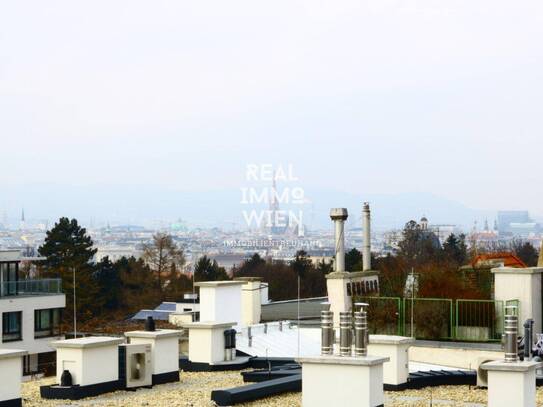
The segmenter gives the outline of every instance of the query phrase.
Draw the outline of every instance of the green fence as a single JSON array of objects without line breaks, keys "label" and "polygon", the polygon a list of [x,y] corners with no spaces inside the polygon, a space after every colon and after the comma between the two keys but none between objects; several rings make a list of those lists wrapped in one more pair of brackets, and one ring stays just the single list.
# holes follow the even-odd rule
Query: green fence
[{"label": "green fence", "polygon": [[455,339],[467,341],[500,341],[503,330],[504,305],[502,301],[482,300],[457,300],[455,312],[456,318]]},{"label": "green fence", "polygon": [[411,336],[421,339],[449,340],[454,338],[453,309],[453,301],[450,299],[428,298],[415,298],[413,299],[403,298],[404,331],[404,335]]},{"label": "green fence", "polygon": [[402,335],[401,318],[401,299],[396,297],[363,297],[356,300],[370,304],[369,305],[368,310],[368,326],[370,334]]},{"label": "green fence", "polygon": [[503,325],[506,306],[516,306],[520,315],[519,300],[504,301],[482,300],[458,300],[434,298],[368,297],[356,297],[355,301],[361,301],[369,304],[368,313],[368,326],[371,334],[379,334],[413,336],[419,339],[438,340],[453,340],[479,342],[500,342],[503,332]]}]

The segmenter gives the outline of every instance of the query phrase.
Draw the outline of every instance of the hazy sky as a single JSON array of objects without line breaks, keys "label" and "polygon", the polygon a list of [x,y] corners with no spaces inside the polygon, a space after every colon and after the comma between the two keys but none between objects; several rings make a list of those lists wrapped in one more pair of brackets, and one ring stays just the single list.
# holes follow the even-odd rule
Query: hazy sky
[{"label": "hazy sky", "polygon": [[541,1],[466,0],[274,1],[156,1],[1,1],[0,5],[0,185],[33,185],[47,183],[74,185],[161,185],[183,190],[242,187],[246,163],[291,163],[305,185],[367,193],[431,192],[476,208],[524,208],[543,214],[541,186],[543,155],[543,5]]}]

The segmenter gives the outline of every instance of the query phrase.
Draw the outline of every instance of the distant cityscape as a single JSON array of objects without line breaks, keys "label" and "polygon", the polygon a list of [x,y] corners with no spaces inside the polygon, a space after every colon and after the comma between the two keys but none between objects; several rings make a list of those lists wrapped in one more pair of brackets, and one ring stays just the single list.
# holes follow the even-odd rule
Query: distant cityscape
[{"label": "distant cityscape", "polygon": [[[293,229],[276,227],[255,229],[237,230],[233,228],[216,227],[210,228],[190,227],[187,222],[180,219],[172,222],[163,222],[155,227],[135,225],[123,225],[87,226],[87,230],[93,240],[97,251],[94,261],[98,262],[107,256],[112,262],[124,257],[140,258],[144,244],[150,242],[154,233],[159,231],[171,235],[174,241],[183,249],[186,260],[184,271],[191,274],[195,263],[200,257],[206,255],[228,270],[241,263],[255,253],[273,260],[292,260],[298,250],[305,250],[315,263],[322,260],[331,261],[334,255],[334,236],[332,228],[312,230],[306,227]],[[467,245],[505,245],[514,240],[529,242],[535,247],[539,247],[543,238],[543,224],[534,221],[527,210],[517,211],[498,211],[496,218],[487,220],[482,225],[475,221],[469,230],[454,224],[434,223],[423,215],[418,219],[413,219],[423,227],[435,234],[442,244],[451,234],[459,235],[464,233]],[[44,242],[46,231],[54,225],[47,221],[27,220],[23,209],[18,224],[8,221],[5,214],[0,220],[0,250],[18,249],[27,257],[38,257],[38,247]],[[372,251],[377,256],[383,256],[396,250],[402,237],[402,229],[385,229],[373,228],[372,233]],[[353,222],[347,222],[345,236],[347,249],[362,247],[362,227]]]}]

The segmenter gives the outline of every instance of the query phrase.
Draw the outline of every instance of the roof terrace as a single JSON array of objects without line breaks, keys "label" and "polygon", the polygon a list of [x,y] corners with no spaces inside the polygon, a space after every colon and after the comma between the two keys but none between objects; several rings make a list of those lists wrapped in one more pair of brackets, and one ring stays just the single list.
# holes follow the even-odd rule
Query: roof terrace
[{"label": "roof terrace", "polygon": [[0,298],[16,296],[31,296],[54,295],[62,294],[62,281],[58,277],[53,279],[28,279],[13,281],[0,281]]}]

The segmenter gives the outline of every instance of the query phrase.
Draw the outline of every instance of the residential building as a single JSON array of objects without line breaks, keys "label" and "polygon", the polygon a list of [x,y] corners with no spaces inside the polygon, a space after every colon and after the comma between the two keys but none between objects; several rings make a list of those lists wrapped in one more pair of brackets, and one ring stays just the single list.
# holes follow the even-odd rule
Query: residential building
[{"label": "residential building", "polygon": [[23,279],[20,275],[20,269],[21,255],[19,250],[5,250],[0,252],[0,312],[2,319],[0,327],[0,349],[12,348],[26,350],[29,354],[23,358],[23,371],[25,375],[32,374],[49,367],[54,361],[54,350],[48,344],[53,340],[61,338],[60,323],[63,310],[65,306],[65,295],[61,292],[61,279]]}]

